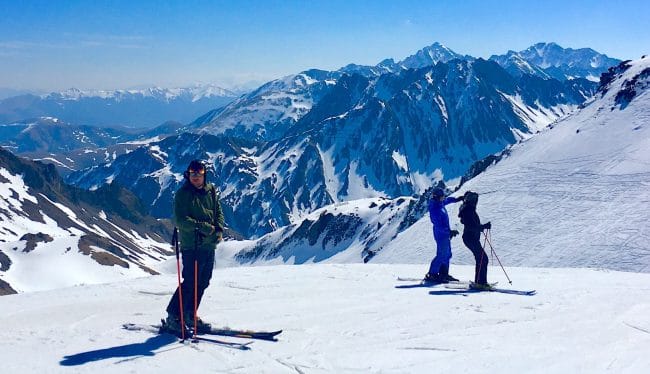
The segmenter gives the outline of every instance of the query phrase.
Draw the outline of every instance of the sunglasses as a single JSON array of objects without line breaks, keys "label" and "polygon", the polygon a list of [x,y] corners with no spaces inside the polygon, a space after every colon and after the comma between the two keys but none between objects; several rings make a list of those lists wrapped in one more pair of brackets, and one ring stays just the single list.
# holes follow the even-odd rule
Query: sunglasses
[{"label": "sunglasses", "polygon": [[196,177],[205,175],[205,169],[193,170],[192,169],[188,170],[188,172],[191,177]]}]

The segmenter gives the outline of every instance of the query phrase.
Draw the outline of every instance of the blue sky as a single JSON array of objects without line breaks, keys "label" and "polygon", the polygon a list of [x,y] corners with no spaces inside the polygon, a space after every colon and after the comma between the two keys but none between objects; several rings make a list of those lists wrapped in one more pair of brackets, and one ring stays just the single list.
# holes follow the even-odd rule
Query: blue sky
[{"label": "blue sky", "polygon": [[105,89],[126,88],[144,85],[182,86],[194,83],[214,83],[226,86],[265,81],[311,68],[337,69],[349,63],[374,64],[386,58],[401,59],[434,42],[440,42],[456,52],[484,58],[510,50],[522,50],[537,42],[556,42],[566,48],[589,47],[615,58],[634,59],[650,52],[650,6],[648,1],[478,1],[360,1],[356,0],[304,1],[198,1],[22,1],[0,0],[0,87],[39,90],[59,90],[71,87]]}]

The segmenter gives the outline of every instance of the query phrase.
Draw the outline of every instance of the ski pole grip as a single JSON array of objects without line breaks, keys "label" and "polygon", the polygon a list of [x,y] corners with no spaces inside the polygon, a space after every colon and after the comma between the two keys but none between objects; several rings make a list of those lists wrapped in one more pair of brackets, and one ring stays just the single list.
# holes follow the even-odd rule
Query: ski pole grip
[{"label": "ski pole grip", "polygon": [[179,259],[179,254],[178,235],[178,231],[177,227],[175,227],[173,232],[172,241],[172,246],[174,247],[175,251],[176,258]]}]

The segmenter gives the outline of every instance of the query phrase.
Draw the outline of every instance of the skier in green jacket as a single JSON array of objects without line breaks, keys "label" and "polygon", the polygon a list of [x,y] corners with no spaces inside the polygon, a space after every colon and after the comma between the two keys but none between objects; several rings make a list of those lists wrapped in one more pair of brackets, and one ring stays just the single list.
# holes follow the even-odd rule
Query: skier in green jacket
[{"label": "skier in green jacket", "polygon": [[[219,196],[213,184],[206,182],[206,165],[201,161],[193,159],[184,173],[185,183],[176,192],[174,200],[174,217],[179,233],[183,268],[182,273],[183,317],[185,327],[194,327],[194,297],[195,287],[194,280],[196,275],[197,310],[205,290],[208,286],[211,278],[214,264],[216,245],[223,240],[224,218],[219,200]],[[166,324],[168,329],[180,331],[182,326],[180,319],[179,290],[177,288],[166,309],[168,314]],[[210,324],[203,322],[197,315],[197,331],[210,330]]]}]

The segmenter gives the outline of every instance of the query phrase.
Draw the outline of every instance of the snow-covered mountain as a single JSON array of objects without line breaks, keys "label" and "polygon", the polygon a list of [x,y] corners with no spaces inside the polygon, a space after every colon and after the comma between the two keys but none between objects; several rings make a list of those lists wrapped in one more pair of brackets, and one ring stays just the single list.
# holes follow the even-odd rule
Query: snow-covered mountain
[{"label": "snow-covered mountain", "polygon": [[[551,128],[509,149],[500,157],[490,157],[470,169],[459,194],[467,190],[490,193],[481,198],[479,212],[484,221],[494,222],[494,243],[511,265],[524,266],[547,266],[604,267],[627,271],[650,271],[650,257],[646,243],[650,235],[644,224],[650,217],[639,205],[650,200],[646,181],[650,172],[649,135],[645,126],[650,110],[650,62],[648,58],[611,68],[604,78],[595,100],[578,112],[553,124]],[[326,261],[333,262],[406,262],[423,263],[430,260],[434,249],[428,217],[423,218],[426,199],[421,196],[418,201],[408,198],[410,203],[384,217],[377,206],[387,205],[398,206],[394,201],[346,201],[347,210],[333,205],[325,207],[291,225],[249,242],[225,244],[237,261],[246,263]],[[344,246],[327,242],[329,223],[341,225],[347,242]],[[473,258],[459,240],[454,242],[459,263],[473,263]],[[452,221],[456,221],[457,205],[449,208]],[[381,237],[391,237],[387,242],[373,240]],[[497,160],[497,166],[488,167]]]},{"label": "snow-covered mountain", "polygon": [[370,78],[377,77],[382,74],[389,73],[398,73],[402,70],[411,69],[416,69],[433,66],[440,62],[448,62],[455,59],[460,59],[475,60],[473,56],[459,54],[438,42],[436,42],[431,45],[426,47],[407,57],[403,60],[396,62],[392,58],[386,59],[374,66],[349,64],[337,71],[348,74],[358,74]]},{"label": "snow-covered mountain", "polygon": [[520,53],[513,51],[509,51],[504,55],[497,56],[495,55],[490,57],[490,60],[497,62],[500,65],[511,75],[515,77],[519,77],[526,74],[537,76],[544,79],[548,79],[552,77],[540,67],[531,62],[527,61]]},{"label": "snow-covered mountain", "polygon": [[0,294],[50,289],[84,283],[96,283],[157,273],[152,266],[167,258],[172,252],[167,244],[170,231],[168,226],[146,215],[146,209],[136,197],[125,189],[112,185],[105,185],[95,191],[89,191],[66,185],[53,166],[18,158],[7,151],[0,149],[0,261]]},{"label": "snow-covered mountain", "polygon": [[[495,249],[505,264],[512,266],[593,267],[650,273],[650,228],[647,224],[650,216],[646,207],[650,199],[650,72],[650,57],[625,63],[611,69],[593,102],[580,111],[557,123],[550,129],[512,148],[508,156],[465,184],[458,193],[468,190],[487,193],[479,197],[478,212],[483,221],[491,221]],[[421,239],[430,233],[431,224],[425,218],[401,234],[372,260],[380,262],[393,262],[399,259],[417,262],[426,261],[431,255],[431,244]],[[461,263],[472,263],[471,253],[458,241],[453,243],[455,260]],[[456,223],[457,205],[448,210]]]},{"label": "snow-covered mountain", "polygon": [[[315,211],[294,224],[286,226],[256,241],[237,243],[230,243],[224,247],[239,249],[233,258],[240,263],[252,263],[258,261],[264,261],[297,264],[325,261],[347,263],[351,262],[368,261],[398,234],[408,220],[415,215],[419,218],[422,215],[415,211],[416,199],[408,197],[392,200],[381,198],[362,199],[334,204]],[[224,248],[222,252],[229,251]]]},{"label": "snow-covered mountain", "polygon": [[234,100],[239,95],[211,84],[186,88],[151,88],[140,90],[83,91],[73,88],[62,92],[38,96],[34,95],[25,95],[8,98],[0,101],[0,125],[42,116],[55,117],[67,122],[95,126],[151,127],[170,120],[187,123],[210,110],[220,107]]},{"label": "snow-covered mountain", "polygon": [[189,127],[198,128],[200,132],[214,134],[225,134],[229,136],[242,137],[255,140],[273,140],[282,137],[287,130],[312,109],[313,105],[321,100],[343,73],[337,71],[333,72],[312,69],[298,74],[289,76],[269,82],[250,93],[239,98],[223,108],[213,110],[197,119]]},{"label": "snow-covered mountain", "polygon": [[119,127],[99,127],[67,123],[57,118],[49,117],[43,117],[0,126],[0,145],[20,156],[53,164],[61,174],[65,176],[71,172],[113,161],[118,156],[129,152],[143,144],[162,139],[167,136],[183,132],[186,126],[178,122],[169,121],[158,126],[144,131]]},{"label": "snow-covered mountain", "polygon": [[597,52],[590,48],[582,48],[578,49],[564,48],[555,43],[538,43],[520,52],[509,51],[504,55],[495,55],[489,58],[497,62],[513,75],[528,74],[534,74],[544,78],[551,77],[560,80],[582,78],[598,82],[600,75],[610,67],[617,65],[622,61]]},{"label": "snow-covered mountain", "polygon": [[[397,289],[396,276],[421,276],[423,265],[337,265],[320,264],[299,266],[275,266],[217,269],[199,310],[203,319],[219,326],[267,330],[284,329],[277,342],[255,341],[246,352],[204,342],[180,344],[175,337],[121,329],[124,323],[154,324],[161,318],[176,283],[175,274],[35,293],[2,296],[0,304],[0,358],[5,373],[176,373],[180,371],[202,373],[420,373],[433,372],[508,374],[531,373],[644,373],[650,365],[647,346],[650,323],[649,289],[650,275],[582,269],[542,269],[508,268],[514,281],[510,287],[503,276],[498,278],[505,287],[516,289],[537,288],[537,294],[531,297],[493,293],[470,293],[438,287],[433,288]],[[454,267],[458,276],[464,279],[472,278],[473,266]],[[248,339],[218,337],[226,341],[245,343]]]},{"label": "snow-covered mountain", "polygon": [[448,62],[455,59],[466,59],[473,60],[474,58],[470,56],[463,56],[453,51],[440,43],[436,42],[430,46],[425,47],[414,54],[407,57],[398,64],[400,66],[407,69],[417,69],[436,65],[439,62]]},{"label": "snow-covered mountain", "polygon": [[80,100],[86,98],[94,98],[114,99],[118,101],[128,100],[135,96],[144,97],[149,97],[164,101],[170,101],[182,98],[198,101],[206,98],[215,97],[232,97],[237,94],[215,85],[210,84],[208,85],[196,85],[192,87],[180,88],[169,88],[153,87],[142,89],[120,90],[80,90],[75,88],[71,88],[65,91],[40,96],[45,99]]},{"label": "snow-covered mountain", "polygon": [[[152,213],[160,218],[170,215],[172,192],[178,188],[179,176],[189,161],[188,154],[209,160],[214,166],[223,198],[231,213],[232,228],[247,237],[262,235],[293,222],[301,216],[335,202],[374,197],[396,198],[400,196],[421,193],[436,180],[460,178],[473,163],[535,133],[580,105],[594,92],[590,82],[545,80],[532,76],[512,77],[496,63],[480,59],[442,62],[428,68],[403,70],[373,78],[331,72],[311,71],[268,84],[219,111],[208,114],[189,126],[198,128],[198,135],[185,135],[145,145],[143,150],[118,157],[108,164],[72,174],[67,181],[85,188],[94,188],[113,179],[128,187],[148,204],[152,204]],[[234,142],[248,145],[243,147],[223,146]]]},{"label": "snow-covered mountain", "polygon": [[134,134],[117,128],[103,128],[85,125],[74,125],[53,117],[41,117],[0,126],[0,145],[11,150],[16,153],[36,152],[55,153],[63,153],[80,148],[98,148],[137,138]]},{"label": "snow-covered mountain", "polygon": [[[335,85],[341,77],[360,75],[367,79],[372,87],[380,79],[387,79],[381,75],[387,75],[395,80],[404,79],[409,80],[409,69],[433,69],[438,62],[453,69],[452,60],[463,60],[458,64],[472,65],[476,59],[471,56],[462,56],[437,42],[398,62],[388,58],[374,66],[350,64],[336,71],[310,70],[269,82],[258,89],[234,101],[225,107],[210,112],[194,121],[190,126],[201,132],[251,138],[258,140],[275,140],[282,137],[316,106],[335,105],[329,102],[342,87]],[[515,79],[525,79],[532,75],[551,81],[551,77],[540,68],[527,63],[527,70],[511,69],[509,65],[500,59],[494,57]],[[586,82],[574,82],[573,85],[580,85],[584,94],[589,96],[597,84]],[[547,90],[552,94],[565,93],[566,77],[561,77],[558,86]],[[611,65],[598,67],[605,72],[609,66],[616,65],[620,60],[612,60]],[[564,101],[569,104],[576,100],[572,98]],[[363,103],[349,103],[361,107]],[[573,56],[576,61],[581,56]],[[512,76],[506,79],[512,81]],[[328,113],[334,115],[342,113]]]}]

